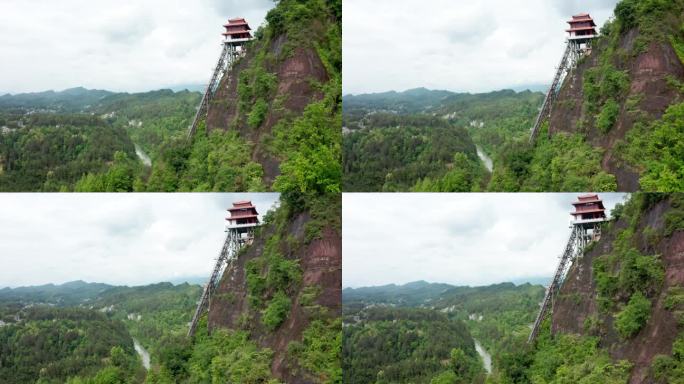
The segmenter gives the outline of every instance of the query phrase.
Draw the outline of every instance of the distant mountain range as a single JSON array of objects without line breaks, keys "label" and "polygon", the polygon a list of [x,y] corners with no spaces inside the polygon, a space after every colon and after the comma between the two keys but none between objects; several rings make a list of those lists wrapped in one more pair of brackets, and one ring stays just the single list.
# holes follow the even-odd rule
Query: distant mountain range
[{"label": "distant mountain range", "polygon": [[500,110],[505,103],[528,99],[541,99],[544,95],[540,92],[526,90],[518,91],[509,89],[485,93],[460,93],[443,90],[431,90],[424,88],[417,88],[401,92],[391,91],[379,93],[348,95],[343,96],[343,112],[347,117],[354,115],[376,111],[383,111],[403,114],[430,113],[441,114],[455,110],[462,111],[472,106],[491,104],[495,103]]},{"label": "distant mountain range", "polygon": [[[527,291],[531,288],[538,289],[540,285],[544,285],[551,279],[545,278],[537,278],[533,279],[519,279],[518,285],[510,282],[477,287],[463,286],[458,286],[442,283],[431,283],[424,281],[418,281],[400,285],[392,284],[380,286],[353,288],[346,288],[342,290],[343,303],[363,301],[367,303],[372,302],[376,303],[399,304],[403,306],[419,306],[428,302],[437,303],[445,303],[455,301],[460,297],[504,292]],[[541,283],[531,283],[527,280],[539,281]]]},{"label": "distant mountain range", "polygon": [[79,112],[101,104],[107,104],[109,100],[117,100],[124,96],[133,95],[153,95],[167,93],[177,93],[203,91],[202,85],[183,85],[171,88],[139,93],[115,92],[104,90],[88,89],[81,87],[72,88],[61,91],[47,90],[49,91],[27,93],[11,94],[7,94],[0,96],[0,108],[37,109],[49,109],[64,112]]},{"label": "distant mountain range", "polygon": [[0,289],[0,303],[19,302],[27,304],[30,303],[44,303],[65,306],[75,305],[90,301],[112,292],[136,288],[137,289],[146,287],[179,285],[188,284],[194,285],[194,278],[189,278],[185,279],[178,279],[173,283],[167,282],[135,287],[109,285],[104,283],[90,283],[80,280],[73,281],[56,285],[51,283],[43,285],[33,286],[25,286],[14,288],[7,287]]}]

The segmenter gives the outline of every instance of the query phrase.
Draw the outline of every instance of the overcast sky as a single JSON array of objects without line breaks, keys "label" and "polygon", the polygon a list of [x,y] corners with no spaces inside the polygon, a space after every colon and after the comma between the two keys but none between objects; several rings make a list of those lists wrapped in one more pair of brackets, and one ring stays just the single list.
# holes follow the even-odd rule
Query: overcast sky
[{"label": "overcast sky", "polygon": [[241,194],[237,193],[209,194],[194,193],[190,194],[170,194],[0,194],[0,287],[61,283],[77,280],[115,284],[140,285],[187,277],[209,276],[225,238],[224,228],[227,211],[233,201],[250,199],[261,215],[265,214],[277,199],[278,195],[273,193]]},{"label": "overcast sky", "polygon": [[343,27],[343,89],[345,94],[395,90],[399,91],[419,87],[466,92],[481,92],[550,83],[564,50],[565,29],[569,26],[566,22],[574,13],[589,12],[600,27],[610,17],[617,0],[375,0],[344,0]]},{"label": "overcast sky", "polygon": [[[400,284],[421,280],[459,285],[479,286],[530,278],[552,276],[569,235],[570,212],[578,194],[527,194],[523,193],[501,194],[494,193],[436,194],[357,194],[343,194],[343,287],[375,286],[393,283]],[[612,209],[617,202],[621,202],[628,195],[603,193],[602,198],[607,209]]]},{"label": "overcast sky", "polygon": [[245,17],[254,30],[262,23],[268,10],[274,6],[271,0],[60,0],[0,0],[0,94],[63,89],[80,86],[118,91],[145,91],[178,84],[207,84],[219,56],[223,27],[229,17]]}]

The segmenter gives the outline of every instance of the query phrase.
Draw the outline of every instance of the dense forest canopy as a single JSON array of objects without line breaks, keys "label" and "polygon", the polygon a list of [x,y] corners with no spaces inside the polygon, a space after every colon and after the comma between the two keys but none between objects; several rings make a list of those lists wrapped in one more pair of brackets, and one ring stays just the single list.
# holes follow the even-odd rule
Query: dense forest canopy
[{"label": "dense forest canopy", "polygon": [[163,283],[137,287],[118,287],[105,284],[76,281],[59,285],[46,285],[0,290],[0,349],[0,381],[10,383],[36,382],[41,383],[143,383],[146,376],[140,359],[133,348],[133,338],[150,351],[153,365],[160,359],[162,348],[167,339],[184,335],[201,287],[196,285]]},{"label": "dense forest canopy", "polygon": [[[355,382],[381,382],[378,373],[386,366],[391,367],[390,372],[399,372],[388,382],[425,382],[429,383],[472,382],[485,382],[479,355],[471,354],[476,339],[492,357],[493,371],[487,378],[488,382],[499,375],[499,365],[510,350],[524,344],[544,293],[544,288],[538,285],[505,283],[479,287],[460,287],[447,284],[428,283],[421,281],[398,286],[391,285],[343,290],[345,332],[344,347],[344,374]],[[421,344],[415,334],[421,335],[438,333],[447,329],[459,340],[452,339],[447,343],[458,347],[470,362],[464,365],[471,367],[479,366],[479,370],[474,371],[449,369],[450,364],[444,364],[450,357],[443,358],[441,366],[434,361],[434,355],[443,355],[446,350],[438,348],[444,342],[432,341],[434,348],[414,349]],[[361,359],[356,357],[385,346],[391,341],[383,341],[383,334],[387,334],[387,340],[399,340],[415,338],[416,342],[401,343],[388,349],[397,350],[391,358],[382,357]],[[414,377],[396,367],[411,367],[411,371],[421,373]],[[398,328],[390,329],[398,321],[403,325]],[[441,339],[448,339],[448,335],[441,335]],[[431,356],[424,359],[416,356]]]},{"label": "dense forest canopy", "polygon": [[482,152],[493,154],[511,140],[526,137],[542,99],[542,94],[528,91],[517,93],[509,90],[480,94],[461,94],[444,91],[431,91],[423,88],[399,93],[395,92],[365,95],[348,95],[344,97],[343,142],[344,190],[357,191],[478,191],[485,190],[490,176],[476,153],[475,145],[480,146]]}]

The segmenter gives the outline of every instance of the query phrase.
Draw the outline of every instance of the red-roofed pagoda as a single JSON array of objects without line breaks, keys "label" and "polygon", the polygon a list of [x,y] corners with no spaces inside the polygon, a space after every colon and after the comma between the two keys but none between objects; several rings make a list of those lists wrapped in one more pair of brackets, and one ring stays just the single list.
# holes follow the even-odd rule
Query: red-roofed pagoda
[{"label": "red-roofed pagoda", "polygon": [[226,219],[228,222],[229,227],[235,227],[244,228],[257,226],[259,224],[258,213],[255,206],[252,205],[251,201],[239,201],[233,203],[233,207],[226,210],[231,214]]},{"label": "red-roofed pagoda", "polygon": [[574,217],[572,224],[581,231],[579,239],[584,245],[590,241],[599,240],[601,233],[601,224],[608,220],[605,212],[606,210],[602,201],[597,194],[587,194],[578,196],[578,201],[571,203],[574,207],[574,211],[570,213]]},{"label": "red-roofed pagoda", "polygon": [[596,25],[591,16],[587,13],[581,13],[583,14],[574,15],[571,20],[567,21],[571,28],[566,30],[569,34],[569,40],[576,41],[579,43],[585,43],[591,39],[597,37]]},{"label": "red-roofed pagoda", "polygon": [[227,21],[229,22],[223,26],[227,29],[223,34],[225,38],[225,43],[230,44],[236,46],[241,46],[248,41],[252,39],[251,29],[247,21],[243,18],[234,18]]},{"label": "red-roofed pagoda", "polygon": [[570,213],[574,216],[575,221],[594,220],[600,219],[602,221],[606,220],[605,209],[602,201],[597,194],[588,194],[584,195],[578,196],[578,201],[572,203],[576,211]]}]

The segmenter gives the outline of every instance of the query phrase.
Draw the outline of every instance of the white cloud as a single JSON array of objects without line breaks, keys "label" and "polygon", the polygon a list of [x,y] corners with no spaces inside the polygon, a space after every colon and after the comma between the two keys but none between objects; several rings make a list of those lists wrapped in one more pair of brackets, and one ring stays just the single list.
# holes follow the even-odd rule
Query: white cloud
[{"label": "white cloud", "polygon": [[236,200],[249,199],[255,204],[260,214],[264,215],[277,199],[278,195],[273,193],[243,194],[188,194],[0,194],[0,266],[0,287],[65,282],[80,279],[88,281],[118,284],[144,284],[184,277],[208,276],[225,237],[223,230],[228,207]]},{"label": "white cloud", "polygon": [[475,1],[453,0],[344,0],[343,45],[343,87],[345,93],[377,92],[422,87],[460,91],[480,92],[520,86],[550,83],[564,49],[565,21],[573,14],[589,11],[600,26],[610,16],[617,0],[487,0]]},{"label": "white cloud", "polygon": [[[551,276],[554,271],[569,234],[571,204],[578,194],[480,194],[476,193],[454,194],[343,194],[343,285],[354,287],[404,283],[420,280],[449,283],[457,285],[483,285],[525,278]],[[608,210],[625,198],[626,194],[609,194],[600,194]]]},{"label": "white cloud", "polygon": [[254,30],[263,23],[266,13],[274,4],[269,0],[226,1],[214,0],[154,0],[134,1],[100,0],[96,1],[80,0],[2,0],[0,4],[0,94],[39,91],[50,89],[59,90],[78,86],[119,91],[142,91],[180,84],[203,84],[207,82],[220,52],[222,26],[229,17],[246,17]]}]

